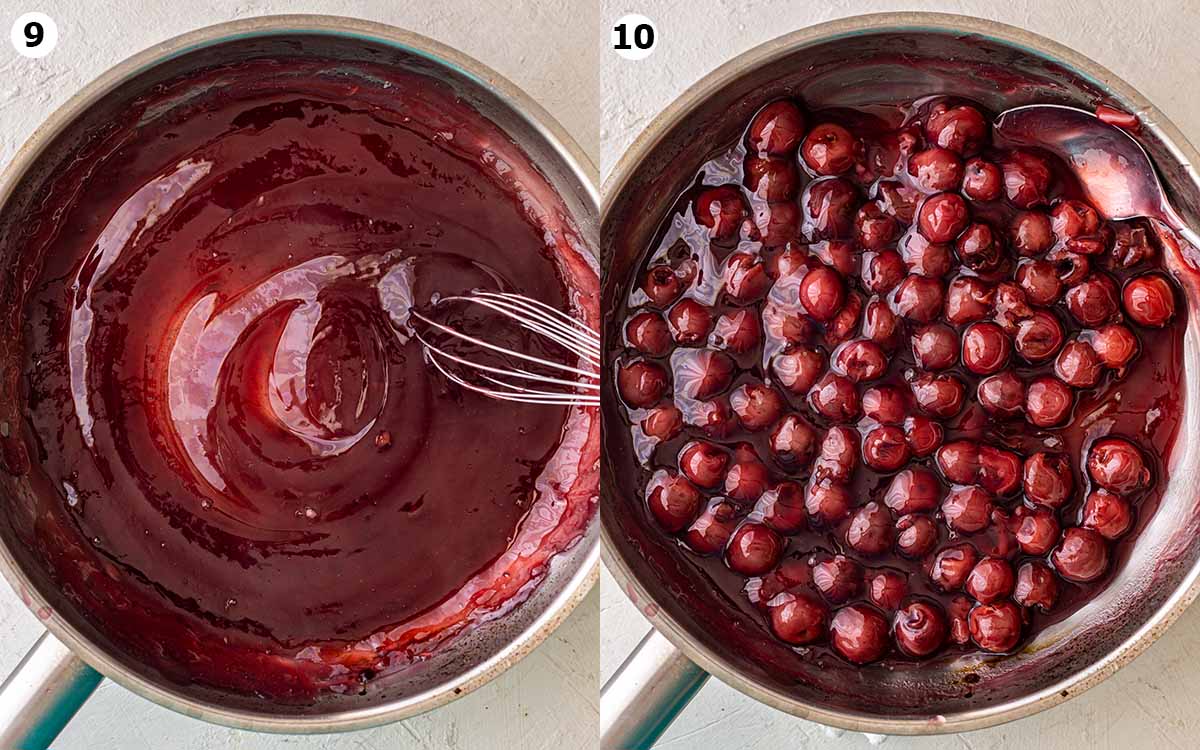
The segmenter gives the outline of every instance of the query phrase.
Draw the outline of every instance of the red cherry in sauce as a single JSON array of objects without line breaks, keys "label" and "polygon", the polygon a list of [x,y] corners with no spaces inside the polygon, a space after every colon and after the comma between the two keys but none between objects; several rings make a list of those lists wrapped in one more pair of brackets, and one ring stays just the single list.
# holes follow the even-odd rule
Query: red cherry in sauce
[{"label": "red cherry in sauce", "polygon": [[694,214],[697,222],[708,229],[710,236],[717,240],[725,240],[731,238],[738,230],[743,220],[749,213],[744,196],[736,186],[724,185],[706,189],[697,196],[694,206]]},{"label": "red cherry in sauce", "polygon": [[1125,312],[1134,323],[1143,327],[1158,328],[1164,327],[1175,315],[1175,295],[1170,283],[1162,274],[1154,273],[1134,278],[1126,284],[1122,293],[1122,302]]},{"label": "red cherry in sauce", "polygon": [[1003,193],[1004,182],[1001,169],[995,164],[980,158],[972,158],[966,162],[963,172],[962,191],[971,200],[982,202],[992,201],[1000,198]]},{"label": "red cherry in sauce", "polygon": [[997,417],[1013,417],[1024,408],[1025,398],[1025,382],[1011,370],[1004,370],[982,379],[977,386],[976,398],[981,407],[990,414]]},{"label": "red cherry in sauce", "polygon": [[948,274],[953,266],[954,259],[951,247],[948,243],[939,243],[931,242],[920,233],[910,231],[903,236],[898,244],[898,251],[910,273],[939,278]]},{"label": "red cherry in sauce", "polygon": [[953,417],[961,411],[965,395],[965,387],[961,380],[952,375],[943,373],[923,373],[914,377],[909,383],[915,401],[918,407],[934,417],[945,418]]},{"label": "red cherry in sauce", "polygon": [[807,394],[825,369],[825,355],[818,349],[805,347],[787,348],[772,359],[771,368],[776,380],[787,390],[796,394]]},{"label": "red cherry in sauce", "polygon": [[814,180],[805,187],[801,199],[801,214],[803,218],[805,233],[813,240],[840,240],[852,237],[854,228],[854,217],[862,199],[856,187],[846,179],[838,177],[828,177]]},{"label": "red cherry in sauce", "polygon": [[677,350],[672,357],[672,370],[677,394],[690,399],[707,400],[725,390],[731,382],[734,368],[733,362],[726,354],[706,349],[699,350]]},{"label": "red cherry in sauce", "polygon": [[738,252],[728,256],[723,275],[725,292],[735,304],[748,304],[757,300],[764,296],[770,287],[771,281],[761,260],[751,253]]},{"label": "red cherry in sauce", "polygon": [[1010,203],[1019,208],[1030,208],[1036,205],[1045,204],[1052,179],[1052,172],[1046,160],[1039,155],[1026,151],[1017,150],[1009,153],[1001,162],[1005,193]]},{"label": "red cherry in sauce", "polygon": [[750,223],[743,223],[743,227],[751,227],[745,230],[748,240],[761,242],[765,248],[778,247],[786,244],[797,236],[801,222],[801,214],[796,204],[790,201],[765,202],[759,201],[754,204]]},{"label": "red cherry in sauce", "polygon": [[1007,561],[994,557],[986,557],[978,562],[972,570],[968,577],[965,585],[967,593],[982,604],[989,604],[1008,597],[1012,593],[1015,582],[1013,570]]},{"label": "red cherry in sauce", "polygon": [[968,576],[978,560],[978,554],[972,545],[965,543],[961,543],[946,548],[937,553],[932,562],[929,574],[931,582],[938,588],[944,591],[954,591],[962,588]]},{"label": "red cherry in sauce", "polygon": [[928,241],[936,243],[947,243],[956,239],[968,225],[970,218],[970,212],[965,200],[956,193],[943,192],[930,196],[923,201],[918,209],[916,223],[921,233]]},{"label": "red cherry in sauce", "polygon": [[1065,336],[1061,323],[1050,311],[1036,310],[1030,317],[1019,322],[1014,339],[1014,349],[1029,364],[1039,364],[1052,358],[1062,346]]},{"label": "red cherry in sauce", "polygon": [[948,191],[957,189],[963,178],[963,164],[958,154],[948,149],[935,147],[914,154],[908,161],[907,170],[916,185],[926,192]]},{"label": "red cherry in sauce", "polygon": [[832,357],[833,366],[853,382],[860,383],[878,379],[884,374],[888,365],[887,355],[879,345],[869,339],[860,339],[840,345]]},{"label": "red cherry in sauce", "polygon": [[1064,453],[1038,452],[1026,457],[1023,468],[1023,487],[1025,496],[1030,502],[1052,509],[1060,507],[1071,497],[1074,487],[1074,482],[1069,460]]},{"label": "red cherry in sauce", "polygon": [[816,413],[831,421],[843,423],[851,421],[859,416],[860,410],[858,394],[853,382],[847,377],[828,371],[817,382],[809,392],[809,404]]},{"label": "red cherry in sauce", "polygon": [[907,655],[918,658],[929,656],[939,650],[946,640],[949,632],[949,626],[944,611],[934,602],[919,600],[908,604],[896,612],[894,619],[893,633],[898,647]]},{"label": "red cherry in sauce", "polygon": [[1015,216],[1010,224],[1009,235],[1011,245],[1018,254],[1024,256],[1034,256],[1042,254],[1051,248],[1055,241],[1051,220],[1046,214],[1039,211],[1022,211]]},{"label": "red cherry in sauce", "polygon": [[1139,346],[1137,338],[1129,328],[1121,324],[1111,324],[1101,328],[1093,333],[1088,341],[1104,366],[1111,369],[1120,370],[1130,363],[1138,352]]},{"label": "red cherry in sauce", "polygon": [[1060,526],[1054,512],[1045,508],[1031,509],[1020,505],[1016,510],[1011,521],[1015,538],[1022,551],[1029,555],[1041,556],[1047,554],[1059,540]]},{"label": "red cherry in sauce", "polygon": [[891,548],[893,539],[893,527],[891,515],[883,505],[875,502],[870,502],[858,508],[852,515],[846,533],[846,542],[848,546],[863,555],[879,555]]},{"label": "red cherry in sauce", "polygon": [[1119,294],[1116,282],[1109,276],[1101,272],[1095,272],[1067,290],[1065,297],[1067,309],[1080,325],[1094,328],[1110,321],[1119,309],[1118,298]]},{"label": "red cherry in sauce", "polygon": [[920,415],[911,415],[904,420],[905,433],[914,456],[921,457],[929,456],[942,444],[944,437],[944,429],[941,425],[928,417]]},{"label": "red cherry in sauce", "polygon": [[825,599],[835,604],[843,603],[857,596],[863,585],[863,571],[859,564],[842,555],[837,555],[813,564],[812,573],[813,585]]},{"label": "red cherry in sauce", "polygon": [[814,465],[813,478],[819,480],[833,480],[840,483],[848,482],[858,462],[859,443],[858,433],[849,427],[835,426],[828,430],[822,440],[819,455]]},{"label": "red cherry in sauce", "polygon": [[942,494],[942,488],[936,476],[930,470],[920,467],[912,467],[899,472],[892,478],[883,495],[883,503],[894,512],[901,515],[933,511],[938,507]]},{"label": "red cherry in sauce", "polygon": [[746,523],[739,527],[730,538],[726,552],[726,562],[733,571],[748,576],[762,575],[775,567],[782,555],[785,543],[779,534],[765,525],[756,523]]},{"label": "red cherry in sauce", "polygon": [[979,150],[988,136],[989,128],[987,122],[979,110],[969,105],[948,106],[940,102],[932,110],[925,124],[925,131],[928,142],[963,155],[969,155]]},{"label": "red cherry in sauce", "polygon": [[1133,512],[1129,502],[1119,496],[1103,490],[1096,490],[1088,495],[1083,508],[1082,526],[1095,531],[1108,540],[1116,540],[1128,532],[1133,526]]},{"label": "red cherry in sauce", "polygon": [[813,127],[801,144],[800,151],[804,163],[817,175],[837,175],[847,172],[853,167],[858,146],[856,139],[845,127],[832,123],[822,123]]},{"label": "red cherry in sauce", "polygon": [[919,559],[931,552],[938,540],[938,531],[936,522],[929,516],[917,514],[910,514],[899,517],[896,523],[896,550],[900,554],[911,559]]},{"label": "red cherry in sauce", "polygon": [[770,451],[775,460],[786,467],[805,467],[815,454],[817,449],[818,437],[817,431],[809,422],[799,415],[789,414],[780,419],[771,432],[769,444]]},{"label": "red cherry in sauce", "polygon": [[764,525],[782,534],[794,534],[807,528],[807,512],[804,505],[804,489],[794,482],[785,481],[762,493],[755,505],[755,510],[759,515]]},{"label": "red cherry in sauce", "polygon": [[738,523],[738,510],[734,504],[723,498],[715,498],[688,528],[684,536],[684,541],[691,550],[700,555],[714,555],[724,550]]},{"label": "red cherry in sauce", "polygon": [[1097,485],[1116,494],[1127,494],[1148,486],[1150,479],[1150,473],[1139,448],[1129,441],[1119,437],[1111,437],[1098,440],[1089,448],[1086,464],[1088,474]]},{"label": "red cherry in sauce", "polygon": [[1054,369],[1055,375],[1062,381],[1075,388],[1092,388],[1099,382],[1103,367],[1099,357],[1089,343],[1077,339],[1066,344],[1056,357]]},{"label": "red cherry in sauce", "polygon": [[878,660],[886,653],[889,642],[887,620],[876,610],[864,604],[854,604],[838,610],[834,615],[830,623],[830,641],[834,650],[849,661],[859,665]]},{"label": "red cherry in sauce", "polygon": [[1019,605],[1030,608],[1036,607],[1044,612],[1052,609],[1058,597],[1058,581],[1052,570],[1041,561],[1032,561],[1022,564],[1018,570],[1012,599]]},{"label": "red cherry in sauce", "polygon": [[869,431],[864,438],[862,444],[863,459],[864,463],[877,471],[886,472],[895,471],[905,465],[911,457],[911,451],[902,428],[891,425],[881,425]]},{"label": "red cherry in sauce", "polygon": [[747,430],[753,432],[762,431],[773,425],[783,412],[784,402],[778,392],[766,385],[760,384],[743,384],[731,392],[729,396],[730,405],[742,426]]},{"label": "red cherry in sauce", "polygon": [[945,297],[945,319],[953,325],[963,325],[983,319],[991,313],[994,296],[994,290],[985,282],[975,277],[965,276],[958,276],[950,282]]},{"label": "red cherry in sauce", "polygon": [[745,162],[743,183],[751,194],[762,200],[772,202],[789,201],[795,197],[798,191],[800,179],[798,170],[794,160],[786,157],[766,156],[748,156]]},{"label": "red cherry in sauce", "polygon": [[1090,205],[1078,200],[1062,200],[1055,205],[1050,213],[1053,232],[1061,239],[1067,239],[1096,234],[1100,227],[1100,217]]},{"label": "red cherry in sauce", "polygon": [[799,300],[809,314],[818,320],[826,321],[831,319],[841,308],[845,300],[845,289],[842,279],[833,269],[821,266],[810,270],[802,280],[799,290]]},{"label": "red cherry in sauce", "polygon": [[701,495],[698,489],[684,478],[659,470],[647,486],[646,499],[649,510],[661,527],[669,533],[675,533],[683,530],[689,526],[699,511],[701,503]]},{"label": "red cherry in sauce", "polygon": [[1026,260],[1019,264],[1015,278],[1030,304],[1041,306],[1048,306],[1057,302],[1061,297],[1063,286],[1056,269],[1050,262],[1043,260]]},{"label": "red cherry in sauce", "polygon": [[760,346],[762,339],[762,330],[757,316],[751,310],[735,310],[723,313],[715,323],[709,341],[712,346],[737,354],[747,353]]},{"label": "red cherry in sauce", "polygon": [[903,423],[910,408],[906,392],[897,386],[888,384],[870,387],[864,390],[860,400],[864,416],[881,424],[890,425],[899,425]]},{"label": "red cherry in sauce", "polygon": [[988,322],[978,322],[968,326],[962,335],[962,358],[964,366],[970,371],[979,375],[990,375],[1000,370],[1007,364],[1012,347],[1011,341],[999,325]]},{"label": "red cherry in sauce", "polygon": [[673,306],[668,314],[671,332],[676,342],[681,345],[690,346],[702,345],[706,342],[713,323],[712,316],[708,308],[693,299],[685,298]]},{"label": "red cherry in sauce", "polygon": [[990,522],[990,518],[993,507],[993,496],[982,488],[974,486],[952,487],[941,504],[941,512],[947,526],[953,530],[962,533],[971,533],[982,531]]},{"label": "red cherry in sauce", "polygon": [[1020,638],[1022,625],[1022,616],[1019,608],[1013,602],[1004,601],[991,604],[982,604],[972,609],[968,616],[971,639],[983,650],[999,653],[1011,651],[1017,644]]},{"label": "red cherry in sauce", "polygon": [[635,360],[620,367],[618,371],[618,390],[623,400],[630,406],[636,408],[647,408],[655,405],[667,391],[668,379],[666,372],[657,364],[643,360]]},{"label": "red cherry in sauce", "polygon": [[909,591],[906,575],[894,570],[881,570],[868,574],[866,581],[867,598],[874,606],[886,612],[894,611],[899,608]]},{"label": "red cherry in sauce", "polygon": [[908,268],[900,254],[891,249],[865,253],[863,257],[861,278],[862,284],[868,291],[877,294],[885,294],[895,288],[904,278],[908,273]]},{"label": "red cherry in sauce", "polygon": [[[880,250],[892,242],[899,235],[899,227],[894,217],[886,214],[876,202],[868,202],[861,206],[855,216],[854,223],[856,240],[861,248],[868,250]],[[868,285],[868,289],[875,292],[886,291]],[[902,260],[896,254],[895,261],[903,268]],[[880,286],[884,284],[877,282]]]},{"label": "red cherry in sauce", "polygon": [[1066,529],[1059,544],[1053,551],[1050,558],[1059,575],[1067,580],[1079,583],[1095,580],[1106,572],[1108,565],[1109,552],[1106,540],[1097,532],[1091,529],[1078,527]]},{"label": "red cherry in sauce", "polygon": [[940,280],[916,274],[909,274],[892,293],[892,306],[896,314],[917,323],[929,323],[941,312],[946,289]]},{"label": "red cherry in sauce", "polygon": [[966,227],[959,235],[955,242],[956,254],[963,266],[977,272],[984,273],[996,270],[1003,260],[1003,248],[998,237],[989,224],[981,222],[974,222]]},{"label": "red cherry in sauce", "polygon": [[782,99],[767,104],[756,114],[747,131],[747,145],[752,153],[782,157],[794,154],[804,136],[805,128],[805,118],[800,108],[793,101]]},{"label": "red cherry in sauce", "polygon": [[641,427],[644,434],[661,442],[672,439],[681,433],[683,425],[682,413],[673,405],[668,404],[656,407],[649,412],[642,420]]},{"label": "red cherry in sauce", "polygon": [[814,596],[803,593],[787,594],[784,602],[771,607],[770,616],[772,632],[784,642],[794,645],[805,645],[813,643],[824,637],[829,617],[828,607]]},{"label": "red cherry in sauce", "polygon": [[724,492],[726,496],[733,500],[743,503],[749,503],[755,500],[766,490],[768,483],[768,477],[766,468],[759,460],[738,460],[726,473],[724,481]]},{"label": "red cherry in sauce", "polygon": [[943,323],[933,323],[916,329],[911,338],[911,345],[914,362],[923,369],[933,371],[942,370],[952,367],[957,363],[959,351],[959,338],[953,329]]},{"label": "red cherry in sauce", "polygon": [[1025,409],[1026,417],[1031,424],[1044,428],[1048,428],[1060,425],[1067,421],[1074,404],[1074,394],[1069,386],[1052,376],[1042,376],[1032,380],[1027,387]]},{"label": "red cherry in sauce", "polygon": [[898,317],[885,300],[877,296],[867,301],[863,313],[862,334],[887,350],[892,350],[900,340],[901,325]]},{"label": "red cherry in sauce", "polygon": [[728,454],[716,445],[706,441],[691,441],[681,450],[679,456],[679,469],[691,482],[700,487],[711,489],[722,485],[729,458]]}]

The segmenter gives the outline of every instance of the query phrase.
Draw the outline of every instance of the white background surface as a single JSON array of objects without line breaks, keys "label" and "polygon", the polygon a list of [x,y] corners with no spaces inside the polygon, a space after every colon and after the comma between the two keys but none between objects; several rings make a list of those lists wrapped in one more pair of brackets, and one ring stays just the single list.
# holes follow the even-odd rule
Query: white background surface
[{"label": "white background surface", "polygon": [[[726,60],[758,44],[794,29],[835,18],[877,11],[930,10],[965,13],[1024,27],[1068,45],[1099,62],[1139,89],[1196,143],[1200,143],[1200,67],[1195,36],[1200,26],[1200,3],[1184,0],[988,0],[981,2],[910,2],[815,0],[695,2],[691,0],[602,0],[605,33],[613,20],[628,12],[642,13],[655,21],[659,37],[657,49],[648,59],[631,63],[610,53],[603,55],[601,72],[602,172],[610,170],[626,146],[654,116],[692,83]],[[1200,734],[1200,607],[1193,607],[1158,643],[1114,677],[1082,696],[1034,717],[989,730],[935,738],[887,738],[884,750],[965,748],[969,750],[1097,748],[1194,748]],[[783,750],[846,750],[870,746],[865,735],[848,733],[835,739],[822,727],[767,708],[714,680],[707,684],[660,741],[658,747],[685,750],[700,748]],[[605,572],[601,588],[601,675],[611,675],[649,626]]]},{"label": "white background surface", "polygon": [[[182,32],[233,18],[280,13],[306,12],[353,16],[402,26],[459,48],[509,78],[550,111],[595,159],[598,142],[596,95],[600,45],[597,40],[598,6],[591,2],[573,8],[568,0],[510,1],[439,0],[435,2],[234,0],[0,0],[0,165],[6,164],[16,149],[43,119],[82,85],[127,56]],[[178,715],[139,698],[112,683],[104,683],[54,745],[58,750],[157,749],[183,750],[241,748],[353,748],[363,750],[402,748],[569,748],[593,746],[598,698],[596,645],[599,595],[594,591],[544,644],[497,680],[440,710],[386,727],[348,734],[313,737],[269,736],[225,729]],[[8,672],[43,629],[6,584],[0,583],[0,678]],[[7,41],[12,20],[28,10],[41,10],[55,19],[60,33],[57,48],[42,61],[20,58]]]}]

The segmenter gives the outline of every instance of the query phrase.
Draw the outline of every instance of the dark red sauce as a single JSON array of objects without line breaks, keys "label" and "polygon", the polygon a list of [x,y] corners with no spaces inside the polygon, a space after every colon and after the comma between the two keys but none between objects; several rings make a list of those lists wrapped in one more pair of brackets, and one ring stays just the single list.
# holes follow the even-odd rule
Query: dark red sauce
[{"label": "dark red sauce", "polygon": [[[325,687],[340,692],[421,659],[440,643],[518,605],[544,573],[549,558],[577,540],[595,509],[598,420],[594,412],[494,402],[454,387],[428,367],[412,334],[408,311],[437,297],[481,289],[520,291],[595,323],[596,271],[556,195],[517,145],[445,85],[423,76],[363,65],[352,73],[312,60],[263,60],[218,69],[165,84],[141,100],[57,178],[23,254],[41,264],[24,300],[23,422],[5,447],[9,470],[28,473],[41,510],[30,542],[67,596],[103,633],[173,679],[292,701],[310,700]],[[503,342],[514,336],[481,319],[466,322]]]},{"label": "dark red sauce", "polygon": [[[1146,222],[1108,222],[1088,213],[1072,175],[1049,154],[1007,150],[991,143],[989,114],[969,102],[935,98],[899,105],[808,112],[787,99],[765,105],[736,144],[718,144],[633,270],[608,350],[629,448],[614,452],[630,464],[616,467],[617,492],[660,537],[645,553],[652,566],[691,569],[733,616],[709,626],[723,644],[770,660],[769,672],[803,676],[809,663],[831,668],[874,663],[883,668],[976,652],[1012,653],[1042,628],[1075,612],[1110,580],[1158,503],[1182,414],[1182,339],[1187,315],[1180,290],[1163,272],[1163,250]],[[959,474],[941,449],[956,443],[990,454],[989,469]],[[904,471],[925,472],[925,499],[889,503],[888,487]],[[1101,456],[1135,462],[1136,482],[1088,466]],[[949,301],[954,284],[976,284],[981,294],[977,311]],[[850,461],[823,462],[820,456],[831,436],[842,436]],[[1041,242],[1013,232],[1023,211],[1046,230]],[[1046,465],[1068,478],[1066,492],[1022,478],[1052,479]],[[873,310],[894,316],[895,335],[884,335]],[[1094,344],[1109,325],[1120,327],[1107,348]],[[996,376],[1008,378],[985,397],[979,383]],[[1018,530],[1029,513],[1050,524]],[[1127,335],[1134,349],[1121,356],[1114,341]],[[1017,392],[1017,403],[1001,404],[1004,384]],[[1096,365],[1099,350],[1122,361]]]}]

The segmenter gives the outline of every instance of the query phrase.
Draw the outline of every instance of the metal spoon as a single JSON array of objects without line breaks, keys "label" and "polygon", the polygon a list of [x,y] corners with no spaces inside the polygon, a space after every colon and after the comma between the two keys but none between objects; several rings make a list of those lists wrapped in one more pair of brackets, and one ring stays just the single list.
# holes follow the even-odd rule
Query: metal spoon
[{"label": "metal spoon", "polygon": [[1042,104],[1012,108],[1001,113],[994,122],[994,132],[999,139],[1018,146],[1038,147],[1062,157],[1076,175],[1090,203],[1109,219],[1118,220],[1142,217],[1159,220],[1150,222],[1160,234],[1166,227],[1182,238],[1196,250],[1200,252],[1200,236],[1186,226],[1170,204],[1150,157],[1138,142],[1124,130],[1101,120],[1091,112],[1067,106]]}]

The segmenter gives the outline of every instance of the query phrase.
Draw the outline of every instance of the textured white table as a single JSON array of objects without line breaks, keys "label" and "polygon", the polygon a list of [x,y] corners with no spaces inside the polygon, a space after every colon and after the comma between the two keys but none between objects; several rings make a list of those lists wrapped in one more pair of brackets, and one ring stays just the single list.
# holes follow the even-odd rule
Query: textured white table
[{"label": "textured white table", "polygon": [[[965,13],[1021,26],[1073,47],[1114,71],[1156,103],[1195,143],[1200,143],[1200,100],[1196,87],[1200,66],[1196,58],[1195,30],[1200,27],[1200,5],[1186,0],[1001,0],[920,3],[855,0],[792,1],[726,0],[701,11],[693,0],[602,0],[604,30],[623,13],[636,12],[652,18],[658,30],[659,45],[648,59],[630,63],[608,52],[601,59],[601,167],[606,175],[628,144],[654,116],[694,82],[727,59],[787,31],[831,19],[871,12],[920,9]],[[937,738],[888,738],[884,748],[995,750],[1022,747],[1055,750],[1062,748],[1195,747],[1200,730],[1200,671],[1195,668],[1195,655],[1200,652],[1200,607],[1194,607],[1153,647],[1111,679],[1081,697],[1033,717],[989,730]],[[714,680],[707,684],[662,738],[659,748],[811,749],[846,750],[870,746],[862,734],[835,735],[823,727],[771,709]],[[601,581],[601,673],[606,679],[649,627],[606,572]]]},{"label": "textured white table", "polygon": [[[188,0],[179,3],[154,0],[0,0],[0,165],[6,164],[15,150],[44,118],[85,83],[130,54],[180,33],[233,18],[280,13],[321,13],[359,17],[408,28],[459,48],[505,75],[548,109],[595,159],[598,149],[596,114],[598,8],[577,8],[567,0],[539,0],[480,3],[473,0],[439,0],[435,3],[256,0]],[[226,729],[184,717],[143,700],[112,683],[105,682],[54,744],[58,750],[168,748],[181,750],[299,748],[522,748],[586,747],[595,743],[598,685],[597,676],[598,594],[594,591],[544,644],[499,679],[442,709],[390,726],[348,734],[307,737],[264,735]],[[0,583],[0,676],[7,674],[43,629],[8,586]],[[44,60],[21,59],[8,43],[8,30],[17,16],[33,9],[49,14],[60,28],[57,48]],[[546,44],[550,37],[563,47]]]}]

